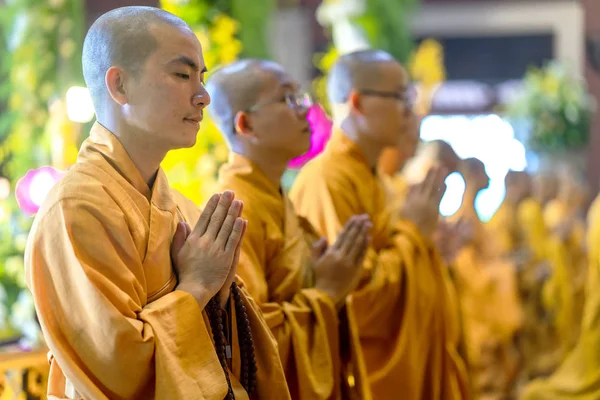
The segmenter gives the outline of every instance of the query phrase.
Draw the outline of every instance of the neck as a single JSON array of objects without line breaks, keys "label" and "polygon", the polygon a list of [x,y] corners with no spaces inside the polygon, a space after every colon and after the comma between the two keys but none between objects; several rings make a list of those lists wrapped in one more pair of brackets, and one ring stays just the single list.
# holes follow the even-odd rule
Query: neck
[{"label": "neck", "polygon": [[376,168],[383,148],[362,132],[355,122],[348,117],[342,121],[339,125],[346,137],[347,137],[357,145],[362,151],[372,169]]},{"label": "neck", "polygon": [[254,151],[250,152],[238,152],[242,155],[254,163],[262,171],[272,184],[279,188],[281,187],[281,179],[285,171],[290,160],[285,157],[279,157],[274,154],[277,152],[269,151]]},{"label": "neck", "polygon": [[167,153],[164,148],[148,138],[149,135],[145,132],[136,129],[127,124],[122,120],[118,120],[114,118],[108,118],[97,121],[114,134],[118,139],[141,174],[145,182],[152,188],[160,165]]}]

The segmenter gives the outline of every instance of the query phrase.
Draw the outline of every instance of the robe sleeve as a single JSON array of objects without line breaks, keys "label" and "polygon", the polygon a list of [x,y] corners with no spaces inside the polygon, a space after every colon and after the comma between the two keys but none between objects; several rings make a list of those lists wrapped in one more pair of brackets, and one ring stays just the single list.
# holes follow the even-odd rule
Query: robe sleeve
[{"label": "robe sleeve", "polygon": [[199,306],[192,296],[182,291],[170,292],[152,303],[147,303],[144,278],[145,273],[139,252],[132,239],[126,215],[119,209],[104,208],[100,209],[91,201],[70,198],[56,202],[34,225],[26,254],[26,275],[46,341],[58,365],[81,396],[96,399],[153,398],[176,398],[223,399],[227,391],[225,379]]},{"label": "robe sleeve", "polygon": [[[337,309],[331,299],[319,290],[310,288],[298,290],[288,301],[279,300],[279,295],[273,296],[271,292],[276,289],[268,287],[268,278],[265,270],[270,249],[267,243],[265,226],[261,224],[260,216],[251,214],[259,211],[250,206],[243,210],[249,222],[243,244],[237,274],[242,278],[250,295],[256,300],[278,344],[280,358],[284,369],[292,398],[299,399],[328,399],[335,395],[340,385],[341,369],[339,357],[339,341]],[[284,270],[273,265],[273,270]],[[297,256],[304,257],[304,253]]]}]

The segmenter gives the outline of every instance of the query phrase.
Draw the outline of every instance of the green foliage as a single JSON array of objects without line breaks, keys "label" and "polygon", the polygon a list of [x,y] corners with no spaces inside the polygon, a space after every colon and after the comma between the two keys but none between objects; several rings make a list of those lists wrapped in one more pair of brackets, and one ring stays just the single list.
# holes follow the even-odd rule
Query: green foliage
[{"label": "green foliage", "polygon": [[231,16],[240,23],[240,27],[239,38],[243,45],[242,55],[245,57],[260,58],[270,58],[268,35],[267,30],[270,24],[270,20],[277,4],[275,0],[253,0],[250,6],[247,0],[230,0],[231,8]]},{"label": "green foliage", "polygon": [[[0,177],[9,178],[13,194],[17,181],[29,170],[50,163],[50,145],[47,136],[47,123],[49,119],[49,103],[52,99],[64,97],[68,88],[74,85],[82,85],[81,54],[83,31],[83,0],[13,0],[0,7]],[[23,264],[23,256],[27,234],[31,226],[32,218],[25,216],[18,207],[13,195],[6,199],[0,199],[0,326],[7,327],[0,332],[0,338],[13,332],[15,327],[9,327],[8,315],[19,294],[25,287]]]},{"label": "green foliage", "polygon": [[373,47],[387,51],[402,63],[407,63],[414,46],[414,42],[410,30],[409,19],[419,4],[419,0],[366,0],[366,14],[356,19],[365,30]]},{"label": "green foliage", "polygon": [[593,107],[593,103],[582,81],[574,79],[565,68],[556,63],[550,63],[541,68],[531,68],[524,77],[524,87],[521,95],[512,103],[508,107],[508,117],[525,119],[530,123],[531,127],[528,143],[529,147],[535,151],[549,153],[566,152],[580,149],[588,144]]}]

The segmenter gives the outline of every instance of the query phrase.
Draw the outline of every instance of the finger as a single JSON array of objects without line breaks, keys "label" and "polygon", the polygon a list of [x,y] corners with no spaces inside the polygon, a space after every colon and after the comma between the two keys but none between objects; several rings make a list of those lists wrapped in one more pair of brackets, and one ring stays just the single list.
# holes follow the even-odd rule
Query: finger
[{"label": "finger", "polygon": [[231,277],[230,281],[232,281],[237,271],[237,266],[239,262],[240,255],[242,246],[243,238],[245,235],[247,228],[248,221],[246,220],[242,220],[243,224],[242,228],[241,237],[235,250],[233,261],[230,272],[230,277]]},{"label": "finger", "polygon": [[232,191],[227,191],[222,194],[214,211],[210,219],[208,226],[206,230],[206,235],[211,239],[216,239],[216,238],[227,215],[229,211],[232,201],[233,203],[234,196]]},{"label": "finger", "polygon": [[241,243],[242,238],[245,231],[244,225],[245,225],[244,221],[241,217],[237,217],[234,222],[229,236],[225,246],[225,251],[229,252],[232,251],[237,251],[237,248]]},{"label": "finger", "polygon": [[187,222],[183,222],[185,229],[185,234],[186,240],[189,235],[190,235],[192,230],[190,226]]},{"label": "finger", "polygon": [[186,233],[185,222],[178,222],[176,229],[171,245],[171,259],[175,259],[177,255],[180,251],[184,245],[186,240]]},{"label": "finger", "polygon": [[344,242],[340,244],[339,250],[344,254],[350,254],[353,247],[360,243],[359,239],[362,240],[360,236],[364,228],[365,223],[361,222],[356,222],[349,231],[347,235],[344,239]]},{"label": "finger", "polygon": [[239,200],[234,200],[231,204],[227,213],[226,217],[221,226],[218,234],[216,240],[217,243],[222,244],[223,248],[225,248],[227,242],[232,232],[233,227],[235,222],[238,217],[239,219],[240,210],[243,206],[243,202]]},{"label": "finger", "polygon": [[353,246],[349,249],[349,253],[350,259],[356,261],[360,260],[360,256],[365,250],[367,246],[368,238],[368,234],[369,228],[364,224],[361,228]]},{"label": "finger", "polygon": [[200,216],[194,228],[193,233],[199,237],[204,235],[210,222],[212,216],[216,209],[219,202],[221,198],[221,194],[214,194],[210,198]]},{"label": "finger", "polygon": [[354,262],[358,265],[362,265],[362,264],[367,253],[368,249],[371,244],[371,237],[370,235],[366,235],[363,245],[361,246],[361,250],[358,254],[355,260],[357,260]]},{"label": "finger", "polygon": [[313,260],[316,260],[320,258],[326,250],[327,246],[327,241],[325,237],[321,237],[319,240],[315,241],[312,245],[311,252],[311,256]]},{"label": "finger", "polygon": [[433,192],[435,184],[438,167],[431,167],[427,172],[427,173],[424,180],[423,180],[421,184],[421,188],[424,192],[428,194]]},{"label": "finger", "polygon": [[344,227],[338,236],[333,246],[334,249],[340,249],[345,241],[345,239],[348,234],[348,233],[357,222],[357,220],[358,216],[354,215],[347,221]]}]

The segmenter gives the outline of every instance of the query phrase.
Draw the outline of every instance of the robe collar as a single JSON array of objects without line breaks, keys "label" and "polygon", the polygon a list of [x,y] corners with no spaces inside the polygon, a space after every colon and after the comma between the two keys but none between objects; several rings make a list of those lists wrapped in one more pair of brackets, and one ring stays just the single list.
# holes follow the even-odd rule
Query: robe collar
[{"label": "robe collar", "polygon": [[[175,204],[170,194],[170,189],[167,178],[162,168],[159,168],[152,190],[147,184],[140,172],[119,140],[114,134],[98,122],[95,122],[91,129],[89,138],[85,140],[78,155],[78,162],[90,162],[98,166],[107,172],[112,175],[116,174],[123,178],[149,201],[159,208],[165,210],[171,209]],[[106,168],[106,164],[103,161],[107,162],[112,168]]]},{"label": "robe collar", "polygon": [[234,175],[242,177],[246,181],[250,183],[260,191],[266,194],[278,197],[285,196],[280,185],[278,186],[274,184],[260,168],[258,165],[248,158],[238,153],[230,152],[229,159],[227,163],[221,167],[219,177],[222,179]]},{"label": "robe collar", "polygon": [[343,130],[339,127],[334,127],[330,140],[327,145],[326,150],[332,154],[342,154],[349,157],[365,167],[375,175],[379,176],[378,172],[372,168],[364,152],[359,145],[346,136]]}]

